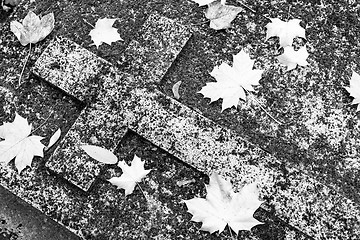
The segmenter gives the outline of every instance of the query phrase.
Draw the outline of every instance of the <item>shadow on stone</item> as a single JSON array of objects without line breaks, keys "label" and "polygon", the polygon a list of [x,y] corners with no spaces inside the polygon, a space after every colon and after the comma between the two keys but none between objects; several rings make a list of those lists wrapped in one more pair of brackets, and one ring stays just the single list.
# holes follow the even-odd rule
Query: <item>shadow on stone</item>
[{"label": "shadow on stone", "polygon": [[28,240],[33,239],[42,240],[46,240],[50,239],[55,240],[61,240],[65,239],[70,240],[75,240],[79,239],[78,237],[62,226],[43,214],[39,211],[11,193],[0,185],[0,202],[2,203],[0,207],[0,240]]}]

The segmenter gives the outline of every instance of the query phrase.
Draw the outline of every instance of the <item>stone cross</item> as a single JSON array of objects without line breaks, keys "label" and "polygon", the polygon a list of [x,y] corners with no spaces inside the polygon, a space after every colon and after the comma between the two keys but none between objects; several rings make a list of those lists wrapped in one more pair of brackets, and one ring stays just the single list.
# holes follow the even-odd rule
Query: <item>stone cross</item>
[{"label": "stone cross", "polygon": [[137,104],[131,92],[135,87],[153,85],[161,79],[191,35],[186,28],[166,18],[156,15],[152,15],[143,26],[141,37],[138,41],[131,41],[125,52],[126,60],[132,67],[133,76],[123,73],[117,73],[111,68],[111,64],[101,59],[82,48],[65,39],[58,39],[57,44],[50,45],[45,51],[46,59],[40,57],[35,66],[34,71],[39,75],[61,89],[83,102],[87,105],[67,134],[61,146],[47,164],[48,167],[85,191],[89,189],[101,169],[102,164],[90,159],[79,147],[80,144],[94,144],[112,150],[116,147],[131,123],[137,122],[145,113],[136,112]]},{"label": "stone cross", "polygon": [[[186,28],[166,18],[153,14],[144,24],[143,33],[140,39],[130,43],[124,54],[125,58],[133,64],[132,75],[120,72],[109,63],[69,40],[60,38],[50,44],[35,64],[33,71],[47,81],[87,104],[80,115],[52,156],[46,164],[46,166],[83,190],[87,191],[101,170],[102,164],[91,159],[78,147],[82,144],[93,144],[112,150],[116,147],[126,131],[130,129],[195,168],[209,174],[214,171],[231,180],[237,189],[244,183],[258,181],[261,196],[268,199],[269,206],[262,204],[262,208],[269,211],[273,207],[277,216],[316,239],[320,239],[324,236],[339,236],[350,237],[360,233],[359,221],[360,211],[355,204],[295,168],[289,168],[285,171],[277,159],[250,143],[233,131],[220,126],[154,88],[155,83],[161,79],[191,35]],[[346,221],[345,225],[333,224],[339,215]],[[346,226],[354,226],[351,231]]]}]

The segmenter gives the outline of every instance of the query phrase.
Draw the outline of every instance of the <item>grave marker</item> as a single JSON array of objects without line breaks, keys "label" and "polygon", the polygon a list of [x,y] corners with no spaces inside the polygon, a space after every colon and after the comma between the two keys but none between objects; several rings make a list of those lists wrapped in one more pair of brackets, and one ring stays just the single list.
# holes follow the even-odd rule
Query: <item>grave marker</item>
[{"label": "grave marker", "polygon": [[[244,182],[258,181],[261,188],[261,195],[269,199],[271,206],[275,207],[276,215],[316,239],[340,237],[351,239],[360,234],[360,211],[357,205],[306,175],[295,169],[281,170],[280,164],[276,159],[239,136],[234,132],[218,125],[205,117],[156,90],[150,90],[146,87],[159,80],[163,75],[185,43],[187,39],[177,37],[182,42],[174,44],[178,50],[164,52],[171,56],[163,66],[165,70],[159,68],[150,75],[146,75],[149,69],[140,68],[154,54],[161,56],[165,45],[157,44],[152,47],[143,47],[138,43],[131,43],[127,54],[134,57],[136,52],[144,52],[142,60],[136,60],[134,71],[139,75],[134,76],[120,72],[108,63],[72,42],[65,39],[59,39],[50,45],[36,63],[34,71],[46,80],[70,94],[89,103],[88,107],[83,111],[47,165],[52,170],[62,175],[71,182],[84,189],[88,189],[100,170],[101,164],[93,161],[77,148],[79,144],[95,144],[113,150],[128,127],[148,140],[201,171],[208,173],[215,171],[232,180],[238,188]],[[156,68],[160,62],[151,61],[148,65],[150,69]],[[87,69],[90,71],[86,76],[78,73]],[[160,17],[162,22],[168,22],[170,27],[173,22]],[[59,67],[51,67],[59,61],[64,63]],[[145,29],[151,29],[149,21],[145,25]],[[270,206],[263,205],[262,209],[269,210]],[[185,29],[182,33],[189,36]],[[149,19],[160,18],[156,16]],[[177,25],[176,29],[182,29]],[[351,230],[346,226],[352,226]]]},{"label": "grave marker", "polygon": [[[87,107],[82,112],[68,133],[61,147],[57,149],[54,155],[47,164],[48,167],[82,189],[87,191],[99,173],[102,165],[89,157],[78,146],[82,144],[91,144],[98,145],[113,151],[127,130],[127,125],[136,120],[140,115],[127,116],[123,107],[131,89],[138,84],[145,86],[160,81],[190,36],[190,32],[184,27],[166,18],[157,15],[153,15],[146,21],[140,42],[132,41],[129,45],[126,52],[126,60],[138,68],[130,69],[137,73],[137,78],[126,74],[117,75],[111,68],[111,64],[99,58],[82,48],[64,39],[59,39],[58,44],[49,46],[45,51],[46,59],[40,57],[35,66],[34,71],[43,78],[78,99],[87,103]],[[108,79],[104,78],[105,75],[110,75]],[[129,102],[131,108],[134,102]]]}]

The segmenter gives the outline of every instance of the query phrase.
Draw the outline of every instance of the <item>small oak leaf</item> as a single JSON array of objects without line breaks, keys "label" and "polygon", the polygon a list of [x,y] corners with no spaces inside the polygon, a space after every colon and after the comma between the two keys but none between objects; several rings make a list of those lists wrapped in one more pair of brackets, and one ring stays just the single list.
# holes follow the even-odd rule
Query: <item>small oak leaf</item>
[{"label": "small oak leaf", "polygon": [[358,104],[356,111],[360,111],[360,75],[353,71],[352,74],[352,76],[350,80],[350,85],[349,87],[345,87],[345,89],[349,92],[350,96],[354,98],[352,102],[352,104]]},{"label": "small oak leaf", "polygon": [[258,200],[258,190],[255,183],[250,184],[243,187],[240,192],[236,193],[232,190],[232,186],[230,182],[222,178],[214,172],[210,177],[209,185],[206,185],[206,189],[207,193],[206,198],[195,198],[188,200],[184,200],[189,212],[193,215],[191,220],[197,222],[202,222],[202,226],[200,230],[207,231],[211,233],[218,231],[221,233],[227,225],[237,233],[241,230],[249,230],[253,227],[261,223],[253,217],[254,212],[258,209],[263,202]]},{"label": "small oak leaf", "polygon": [[267,30],[266,35],[266,40],[270,38],[275,36],[279,37],[280,41],[280,46],[282,47],[291,46],[295,37],[301,37],[305,39],[306,39],[305,34],[305,29],[298,24],[302,21],[299,19],[293,19],[287,22],[285,22],[277,18],[271,18],[271,22],[266,25]]},{"label": "small oak leaf", "polygon": [[236,17],[239,12],[241,12],[241,8],[240,7],[224,5],[220,1],[217,1],[210,3],[208,8],[205,13],[205,17],[210,20],[210,28],[217,30],[225,29],[231,27],[231,23]]},{"label": "small oak leaf", "polygon": [[45,146],[39,141],[44,137],[34,135],[30,136],[31,132],[31,124],[28,124],[27,120],[16,113],[15,120],[11,123],[5,123],[0,126],[0,138],[5,140],[0,141],[0,162],[6,163],[10,162],[15,157],[15,165],[19,173],[28,166],[31,166],[31,163],[34,156],[38,156],[43,157],[43,150]]},{"label": "small oak leaf", "polygon": [[250,91],[254,91],[253,85],[258,85],[262,74],[263,70],[253,70],[254,60],[251,60],[248,54],[246,54],[243,50],[237,54],[233,56],[233,67],[231,67],[227,64],[223,63],[219,66],[214,67],[213,71],[209,74],[215,78],[217,82],[210,82],[205,85],[198,93],[203,94],[205,98],[210,98],[212,102],[217,100],[221,98],[223,99],[222,106],[222,111],[233,106],[237,106],[240,99],[246,100],[245,90]]},{"label": "small oak leaf", "polygon": [[94,43],[98,48],[103,42],[109,45],[111,45],[111,43],[120,40],[124,41],[123,40],[118,33],[116,28],[112,27],[112,26],[117,19],[111,19],[105,18],[101,19],[98,19],[95,25],[95,28],[91,30],[89,34],[91,37]]},{"label": "small oak leaf", "polygon": [[284,53],[281,55],[277,57],[277,58],[281,64],[283,64],[287,66],[287,70],[285,71],[288,71],[296,68],[297,65],[304,66],[305,66],[309,63],[306,60],[309,55],[305,46],[301,47],[298,51],[295,51],[293,47],[289,46],[288,46],[284,48]]},{"label": "small oak leaf", "polygon": [[125,196],[131,194],[133,191],[135,187],[136,183],[141,182],[141,181],[151,170],[152,169],[146,170],[144,168],[144,163],[140,158],[135,155],[130,166],[125,163],[124,161],[119,161],[118,165],[122,170],[123,174],[119,177],[114,177],[108,180],[108,181],[114,185],[115,185],[120,189],[124,189],[125,191]]},{"label": "small oak leaf", "polygon": [[33,11],[29,11],[25,18],[23,19],[22,24],[17,21],[12,21],[10,24],[10,29],[15,35],[23,46],[25,46],[30,43],[34,44],[42,40],[51,33],[54,27],[54,14],[50,13],[44,16],[40,19]]}]

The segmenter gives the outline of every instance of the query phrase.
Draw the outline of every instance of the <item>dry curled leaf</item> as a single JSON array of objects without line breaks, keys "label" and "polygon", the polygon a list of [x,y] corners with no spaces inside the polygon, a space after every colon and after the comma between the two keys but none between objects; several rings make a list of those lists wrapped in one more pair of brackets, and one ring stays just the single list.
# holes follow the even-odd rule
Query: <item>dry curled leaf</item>
[{"label": "dry curled leaf", "polygon": [[119,40],[123,40],[118,33],[116,28],[112,27],[112,26],[117,19],[112,19],[104,18],[102,19],[98,19],[95,25],[95,28],[91,30],[89,34],[94,43],[98,48],[103,42],[109,45],[111,45],[111,43]]},{"label": "dry curled leaf", "polygon": [[223,4],[219,1],[215,1],[215,2],[210,3],[208,8],[205,13],[205,17],[210,20],[210,28],[217,30],[225,29],[231,27],[231,23],[236,17],[239,12],[241,12],[241,8],[239,7],[225,5]]},{"label": "dry curled leaf", "polygon": [[54,27],[54,14],[50,13],[44,16],[40,19],[33,11],[29,11],[25,18],[23,19],[22,24],[17,21],[12,21],[10,24],[10,29],[15,35],[23,46],[25,46],[30,43],[34,44],[42,40],[51,33]]},{"label": "dry curled leaf", "polygon": [[289,46],[288,46],[284,48],[284,53],[276,58],[280,61],[280,63],[287,66],[287,70],[285,71],[289,71],[296,68],[297,65],[304,66],[305,66],[309,63],[306,60],[309,55],[305,46],[301,47],[298,51],[295,51],[293,47]]},{"label": "dry curled leaf", "polygon": [[291,46],[293,42],[294,38],[299,37],[306,38],[305,35],[305,29],[301,27],[299,23],[302,21],[299,19],[293,19],[287,22],[285,22],[277,18],[271,18],[271,22],[266,25],[267,30],[266,35],[266,40],[270,38],[275,36],[279,37],[280,41],[280,46],[282,47]]},{"label": "dry curled leaf", "polygon": [[188,200],[184,200],[189,211],[193,216],[191,220],[197,222],[202,222],[201,230],[212,233],[216,231],[222,232],[228,224],[233,231],[237,233],[241,230],[249,230],[253,227],[261,223],[253,217],[254,212],[258,209],[263,202],[258,200],[259,194],[255,183],[250,184],[243,187],[240,192],[236,193],[232,190],[232,186],[230,182],[222,178],[218,174],[214,173],[210,176],[210,183],[206,187],[207,194],[205,199],[203,198],[195,198]]},{"label": "dry curled leaf", "polygon": [[6,163],[10,162],[15,157],[15,165],[19,173],[28,166],[31,166],[32,160],[34,156],[38,156],[43,157],[43,150],[45,146],[39,141],[44,137],[34,135],[30,136],[32,127],[31,124],[28,124],[27,120],[16,113],[14,121],[10,123],[5,123],[0,126],[0,139],[5,139],[2,141],[0,141],[0,162]]},{"label": "dry curled leaf", "polygon": [[349,87],[345,87],[345,89],[349,92],[350,96],[354,98],[352,102],[352,104],[358,104],[356,111],[360,111],[360,75],[353,71],[352,74],[352,76],[350,80],[350,85]]},{"label": "dry curled leaf", "polygon": [[61,129],[59,128],[51,137],[49,141],[49,143],[47,147],[45,148],[49,149],[50,148],[57,142],[61,135]]},{"label": "dry curled leaf", "polygon": [[180,180],[176,182],[176,184],[178,187],[182,187],[190,184],[196,182],[194,179],[189,179],[191,180]]},{"label": "dry curled leaf", "polygon": [[182,81],[179,81],[173,85],[172,90],[173,94],[175,99],[179,99],[180,98],[179,91],[180,83],[181,85]]},{"label": "dry curled leaf", "polygon": [[116,186],[120,189],[124,189],[125,191],[125,196],[131,194],[133,191],[135,187],[136,183],[141,182],[141,181],[151,170],[152,169],[146,170],[144,168],[144,163],[140,158],[135,155],[130,166],[125,163],[127,162],[121,161],[117,165],[122,169],[122,175],[119,177],[114,177],[108,180],[111,183]]},{"label": "dry curled leaf", "polygon": [[253,86],[259,84],[263,70],[253,70],[254,60],[251,60],[248,54],[246,54],[243,50],[233,57],[233,65],[231,68],[227,63],[223,63],[219,66],[214,68],[210,74],[215,78],[217,82],[210,82],[205,85],[198,93],[203,94],[205,98],[210,98],[212,102],[217,100],[221,98],[223,99],[222,106],[222,111],[233,106],[237,106],[240,99],[246,100],[245,90],[250,91],[254,91]]},{"label": "dry curled leaf", "polygon": [[116,156],[110,151],[104,148],[98,146],[92,145],[81,145],[80,148],[84,150],[89,156],[98,161],[107,164],[115,164],[118,160]]}]

